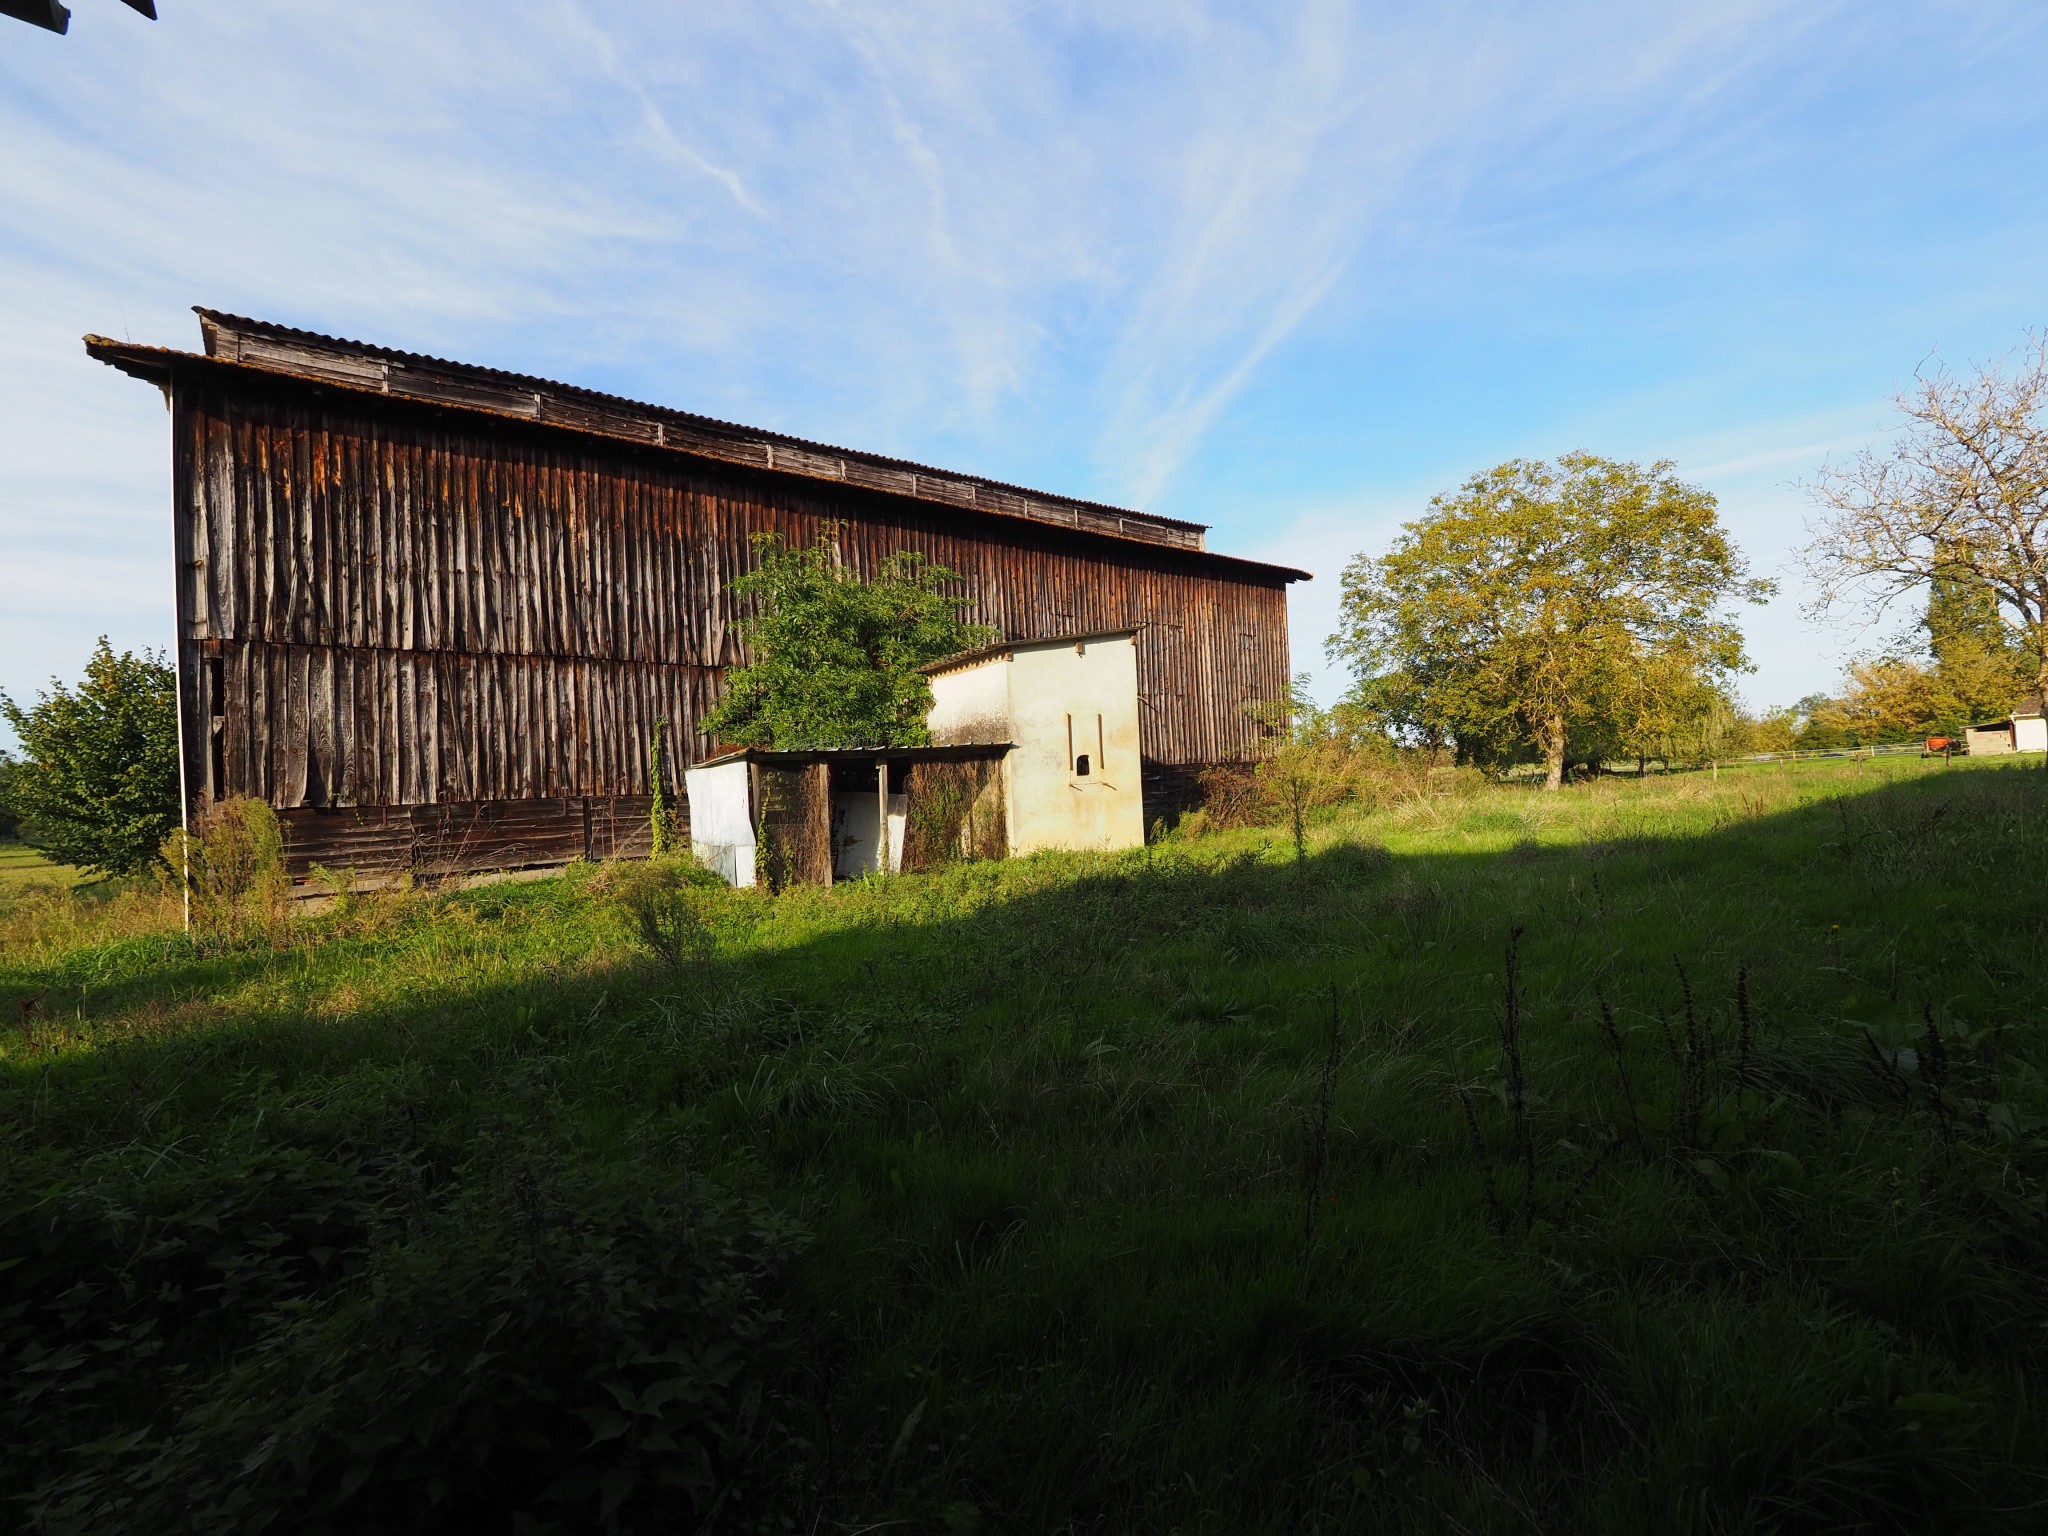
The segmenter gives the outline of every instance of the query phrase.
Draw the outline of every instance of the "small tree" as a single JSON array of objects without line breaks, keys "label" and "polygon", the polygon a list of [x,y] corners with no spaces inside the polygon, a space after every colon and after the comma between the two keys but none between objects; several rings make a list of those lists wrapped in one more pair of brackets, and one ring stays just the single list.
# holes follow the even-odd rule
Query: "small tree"
[{"label": "small tree", "polygon": [[1850,664],[1843,693],[1815,716],[1838,727],[1848,742],[1858,746],[1909,741],[1954,720],[1961,711],[1940,672],[1909,658],[1887,656]]},{"label": "small tree", "polygon": [[1988,593],[2010,645],[2024,649],[2032,686],[2048,689],[2048,334],[2034,332],[2007,366],[1983,366],[1964,379],[1943,370],[1918,378],[1913,389],[1894,398],[1902,429],[1889,455],[1865,451],[1844,469],[1826,468],[1808,490],[1820,510],[1806,555],[1815,594],[1810,609],[1822,618],[1846,607],[1874,619],[1902,595],[1929,590],[1931,620],[1944,583],[1977,585],[1982,592],[1961,597],[1966,629],[1983,635],[1982,593]]},{"label": "small tree", "polygon": [[995,631],[964,621],[965,598],[946,590],[960,583],[958,575],[911,552],[894,553],[866,580],[843,564],[828,530],[810,548],[790,548],[773,532],[754,536],[761,565],[730,585],[735,593],[756,600],[756,610],[743,624],[753,661],[726,674],[724,697],[702,723],[708,735],[736,746],[790,748],[927,744],[931,692],[918,666],[992,640]]},{"label": "small tree", "polygon": [[1750,722],[1748,746],[1752,751],[1762,753],[1790,752],[1797,749],[1800,713],[1796,706],[1780,706],[1771,709]]},{"label": "small tree", "polygon": [[35,843],[57,861],[113,873],[132,873],[147,866],[180,820],[175,672],[160,652],[114,654],[102,636],[75,692],[56,682],[27,710],[0,692],[0,709],[20,739],[25,755],[8,790],[9,805]]},{"label": "small tree", "polygon": [[1646,713],[1645,692],[1656,687],[1721,684],[1747,665],[1739,631],[1721,612],[1730,600],[1764,601],[1775,588],[1748,577],[1744,560],[1719,525],[1714,497],[1677,479],[1669,462],[1642,467],[1575,452],[1551,464],[1514,460],[1472,478],[1455,494],[1437,497],[1383,557],[1358,556],[1343,574],[1341,626],[1329,649],[1352,664],[1359,700],[1425,741],[1455,740],[1466,759],[1501,762],[1523,747],[1533,747],[1553,790],[1561,784],[1571,737],[1614,738]]},{"label": "small tree", "polygon": [[1286,817],[1292,834],[1298,873],[1306,873],[1308,820],[1314,811],[1341,797],[1353,770],[1351,745],[1345,738],[1337,715],[1316,705],[1308,691],[1311,675],[1302,672],[1291,681],[1281,698],[1245,706],[1264,724],[1275,743],[1254,773],[1258,797]]},{"label": "small tree", "polygon": [[1639,777],[1652,757],[1670,766],[1714,765],[1742,751],[1753,734],[1736,706],[1721,688],[1692,679],[1679,678],[1651,691],[1648,705],[1633,717],[1629,729],[1617,739],[1625,755],[1635,757]]},{"label": "small tree", "polygon": [[286,862],[283,830],[273,808],[262,800],[234,797],[210,805],[197,817],[195,830],[173,829],[163,847],[163,859],[184,882],[190,926],[195,933],[215,942],[244,938],[253,929],[260,929],[274,944],[283,945],[290,932],[291,884]]},{"label": "small tree", "polygon": [[657,859],[675,851],[674,813],[669,800],[666,781],[665,736],[668,722],[664,716],[655,721],[649,748],[649,775],[651,787],[650,826],[650,852]]}]

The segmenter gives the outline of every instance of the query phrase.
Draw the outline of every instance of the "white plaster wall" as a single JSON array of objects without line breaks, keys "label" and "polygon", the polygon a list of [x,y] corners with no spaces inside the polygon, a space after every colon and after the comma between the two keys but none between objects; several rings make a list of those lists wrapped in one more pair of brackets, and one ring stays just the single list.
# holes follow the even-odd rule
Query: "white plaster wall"
[{"label": "white plaster wall", "polygon": [[987,660],[930,678],[934,703],[926,718],[935,745],[952,745],[1013,740],[1009,718],[1008,687],[1009,655],[1003,653]]},{"label": "white plaster wall", "polygon": [[[1084,642],[1047,642],[1016,646],[1007,665],[1009,738],[1017,744],[1004,763],[1011,851],[1025,854],[1043,849],[1114,849],[1141,846],[1144,840],[1135,638],[1124,636]],[[1074,758],[1086,754],[1090,772],[1077,774]]]},{"label": "white plaster wall", "polygon": [[2036,717],[2019,717],[2014,720],[2015,750],[2022,752],[2035,752],[2048,751],[2048,718]]}]

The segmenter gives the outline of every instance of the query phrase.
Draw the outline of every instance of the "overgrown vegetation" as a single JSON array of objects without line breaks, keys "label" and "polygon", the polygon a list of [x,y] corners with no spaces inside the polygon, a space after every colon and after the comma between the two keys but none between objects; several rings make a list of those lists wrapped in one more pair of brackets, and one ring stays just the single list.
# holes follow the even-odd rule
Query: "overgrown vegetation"
[{"label": "overgrown vegetation", "polygon": [[829,529],[809,548],[788,548],[774,532],[754,536],[760,564],[730,586],[756,605],[744,625],[752,661],[726,672],[724,696],[700,725],[703,733],[731,747],[792,748],[925,744],[931,693],[918,666],[988,642],[995,631],[965,621],[968,598],[956,592],[962,578],[914,552],[898,551],[865,576],[842,561],[834,530]]},{"label": "overgrown vegetation", "polygon": [[674,809],[670,801],[669,774],[666,746],[667,719],[662,717],[656,721],[649,745],[648,758],[648,775],[651,788],[650,821],[650,850],[657,859],[678,851]]},{"label": "overgrown vegetation", "polygon": [[713,886],[666,860],[460,894],[383,894],[233,941],[186,938],[173,885],[0,895],[1,1149],[0,1344],[16,1518],[45,1530],[558,1528],[1250,1531],[2032,1531],[2048,1502],[2041,1392],[2048,1366],[2048,1051],[2038,999],[2048,915],[1968,871],[2048,865],[2038,770],[1893,759],[1592,783],[1550,797],[1454,779],[1282,826],[1191,835],[1124,856],[1037,858],[768,895]]},{"label": "overgrown vegetation", "polygon": [[280,946],[288,937],[292,896],[286,863],[283,830],[273,808],[262,801],[237,796],[202,810],[192,831],[174,830],[166,840],[161,856],[165,870],[182,885],[190,927],[199,943],[234,943],[257,935]]}]

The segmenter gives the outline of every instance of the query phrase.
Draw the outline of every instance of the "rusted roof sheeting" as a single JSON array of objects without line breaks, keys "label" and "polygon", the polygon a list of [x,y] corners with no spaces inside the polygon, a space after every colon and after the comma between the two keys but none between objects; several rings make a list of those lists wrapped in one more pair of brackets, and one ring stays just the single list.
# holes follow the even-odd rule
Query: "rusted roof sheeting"
[{"label": "rusted roof sheeting", "polygon": [[470,406],[617,435],[769,469],[851,483],[954,505],[1193,549],[1204,548],[1204,525],[1047,493],[664,408],[549,380],[364,343],[199,308],[207,356],[400,396]]},{"label": "rusted roof sheeting", "polygon": [[1204,526],[1084,503],[1068,502],[987,482],[969,482],[912,466],[888,469],[889,461],[846,461],[830,474],[813,455],[760,442],[692,440],[686,432],[614,412],[568,408],[533,409],[511,394],[490,389],[452,386],[437,395],[385,389],[344,367],[285,369],[121,341],[90,334],[83,338],[88,355],[131,376],[170,390],[174,373],[254,376],[284,387],[356,391],[437,411],[469,412],[533,424],[534,428],[621,439],[658,449],[716,459],[779,476],[833,480],[849,486],[938,503],[961,511],[1042,522],[1088,536],[1179,548],[1217,562],[1258,570],[1288,581],[1313,579],[1307,571],[1208,552],[1204,547]]}]

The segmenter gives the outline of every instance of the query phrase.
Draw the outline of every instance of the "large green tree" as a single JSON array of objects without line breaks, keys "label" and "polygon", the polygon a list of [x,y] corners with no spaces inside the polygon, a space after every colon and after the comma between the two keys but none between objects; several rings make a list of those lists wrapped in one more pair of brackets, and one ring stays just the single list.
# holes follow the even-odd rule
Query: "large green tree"
[{"label": "large green tree", "polygon": [[1437,496],[1383,556],[1359,555],[1344,571],[1340,628],[1330,641],[1331,653],[1352,666],[1357,701],[1421,739],[1454,742],[1467,759],[1498,762],[1529,748],[1545,766],[1548,788],[1561,784],[1569,741],[1576,735],[1631,741],[1661,716],[1672,690],[1722,685],[1747,666],[1740,633],[1725,611],[1733,601],[1763,602],[1774,587],[1748,576],[1745,562],[1720,525],[1713,496],[1680,481],[1667,461],[1643,467],[1574,452],[1552,463],[1514,460],[1475,476],[1455,493]]},{"label": "large green tree", "polygon": [[705,718],[702,729],[717,740],[735,746],[794,748],[927,744],[925,717],[932,701],[927,679],[915,669],[926,663],[988,642],[995,631],[965,621],[958,575],[911,552],[897,552],[866,579],[841,561],[829,529],[810,547],[787,547],[777,534],[756,535],[759,567],[732,583],[733,592],[753,600],[756,608],[743,624],[753,661],[728,672],[722,702]]},{"label": "large green tree", "polygon": [[149,865],[180,820],[175,673],[161,652],[114,653],[103,636],[88,661],[84,678],[73,691],[57,681],[27,710],[0,693],[0,709],[18,736],[24,753],[8,783],[8,803],[33,841],[55,860],[111,873],[131,873]]}]

